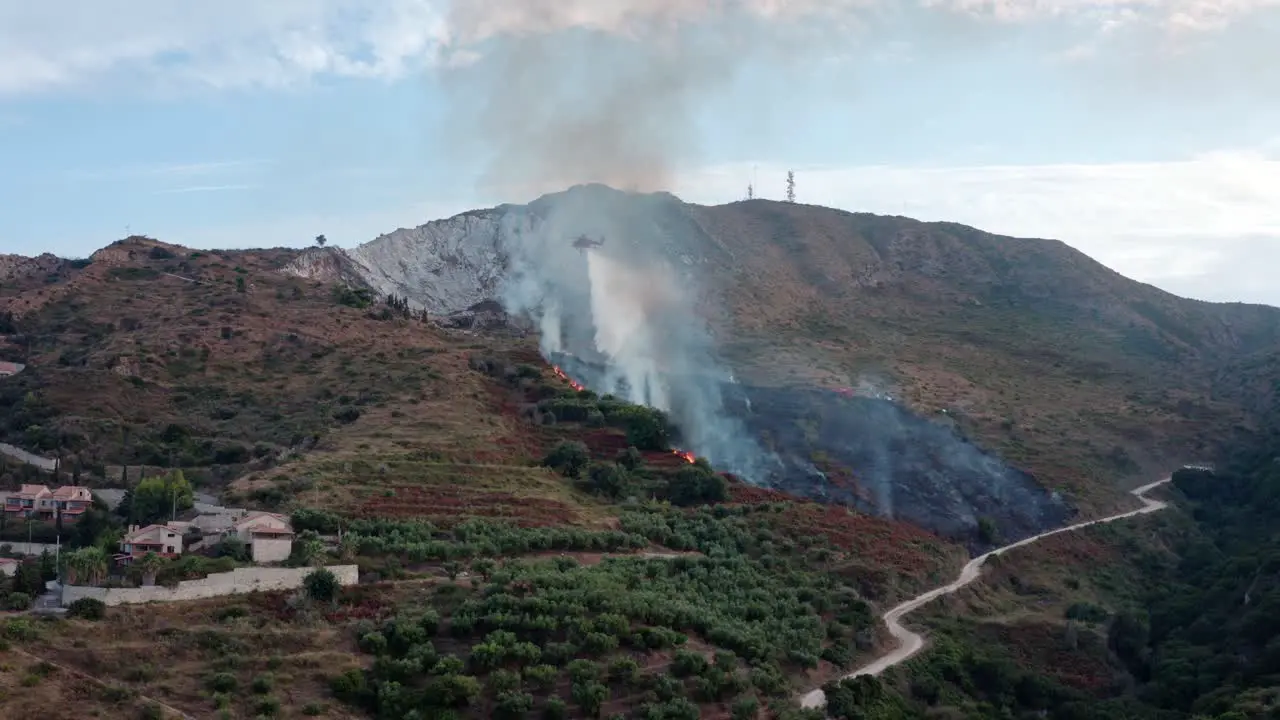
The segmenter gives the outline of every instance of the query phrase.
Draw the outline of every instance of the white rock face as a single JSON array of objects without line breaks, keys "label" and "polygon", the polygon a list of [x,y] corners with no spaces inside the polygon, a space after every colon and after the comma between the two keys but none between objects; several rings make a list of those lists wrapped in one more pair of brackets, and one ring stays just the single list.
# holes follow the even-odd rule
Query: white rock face
[{"label": "white rock face", "polygon": [[506,214],[501,208],[464,214],[409,229],[400,229],[351,250],[347,255],[360,277],[380,294],[393,294],[408,298],[412,304],[435,314],[444,314],[463,310],[483,300],[495,298],[507,264]]}]

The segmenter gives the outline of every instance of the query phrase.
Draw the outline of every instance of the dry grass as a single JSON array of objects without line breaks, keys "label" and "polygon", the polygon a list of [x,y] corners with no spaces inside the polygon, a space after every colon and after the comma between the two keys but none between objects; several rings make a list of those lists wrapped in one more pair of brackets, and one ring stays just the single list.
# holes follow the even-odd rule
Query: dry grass
[{"label": "dry grass", "polygon": [[[269,610],[256,608],[245,597],[192,602],[115,607],[100,621],[67,620],[43,625],[39,639],[24,645],[25,651],[86,674],[117,690],[96,690],[86,701],[101,708],[99,717],[127,717],[121,705],[108,703],[109,698],[125,697],[133,704],[146,705],[136,698],[142,694],[195,718],[217,717],[224,708],[233,717],[257,717],[263,703],[278,702],[280,718],[305,718],[304,709],[324,707],[323,718],[359,718],[333,702],[328,693],[328,677],[360,662],[347,636],[322,622],[292,625],[279,622]],[[235,677],[235,690],[218,692],[213,688],[214,676]],[[53,698],[33,700],[29,706],[45,711],[59,706]]]}]

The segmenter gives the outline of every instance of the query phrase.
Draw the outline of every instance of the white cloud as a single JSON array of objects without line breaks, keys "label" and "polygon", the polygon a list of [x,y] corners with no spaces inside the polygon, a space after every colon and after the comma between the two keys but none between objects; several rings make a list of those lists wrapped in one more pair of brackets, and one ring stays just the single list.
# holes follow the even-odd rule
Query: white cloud
[{"label": "white cloud", "polygon": [[[454,63],[474,58],[473,42],[501,34],[546,33],[573,27],[631,35],[732,13],[774,21],[782,17],[820,17],[826,25],[873,19],[900,8],[902,0],[317,0],[229,0],[175,3],[170,0],[0,0],[0,97],[70,88],[93,89],[96,80],[110,76],[141,77],[170,88],[196,85],[216,87],[285,86],[319,76],[396,78],[438,60],[443,45],[462,55]],[[1069,19],[1101,29],[1146,19],[1181,32],[1219,29],[1262,8],[1280,6],[1280,0],[915,0],[926,9],[957,12],[1005,22]]]},{"label": "white cloud", "polygon": [[24,0],[0,0],[0,95],[82,85],[107,74],[136,74],[177,84],[198,82],[220,87],[252,85],[283,85],[320,74],[392,78],[421,63],[433,48],[443,29],[435,4],[426,0],[277,0],[222,0],[212,3],[175,3],[168,0],[57,0],[37,4]]},{"label": "white cloud", "polygon": [[70,179],[86,181],[108,181],[144,178],[173,179],[249,173],[268,165],[269,161],[262,159],[241,159],[235,160],[188,162],[136,165],[105,169],[80,169],[70,170],[67,174]]},{"label": "white cloud", "polygon": [[[798,200],[850,210],[907,216],[929,221],[954,221],[1006,235],[1060,239],[1122,273],[1194,297],[1218,300],[1245,300],[1280,305],[1280,286],[1274,282],[1274,269],[1280,266],[1280,203],[1275,202],[1280,184],[1280,159],[1261,151],[1215,153],[1180,162],[1016,166],[796,168]],[[685,200],[716,204],[742,197],[753,170],[746,164],[691,172],[682,177],[676,191]],[[782,198],[786,168],[759,165],[757,194],[764,197]]]}]

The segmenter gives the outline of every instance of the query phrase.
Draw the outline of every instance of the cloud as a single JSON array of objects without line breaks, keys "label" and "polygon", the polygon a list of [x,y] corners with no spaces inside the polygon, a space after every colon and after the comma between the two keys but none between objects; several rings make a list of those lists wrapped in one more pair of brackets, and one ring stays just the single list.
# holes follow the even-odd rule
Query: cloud
[{"label": "cloud", "polygon": [[[800,202],[935,221],[955,221],[1005,235],[1060,239],[1126,275],[1201,299],[1244,300],[1280,305],[1280,287],[1273,282],[1273,269],[1280,266],[1280,204],[1275,203],[1275,189],[1280,187],[1280,161],[1272,148],[1217,152],[1178,162],[927,167],[796,168],[797,192]],[[675,192],[688,201],[717,204],[742,197],[753,170],[751,163],[694,170],[681,175]],[[786,167],[758,165],[757,196],[783,198]]]},{"label": "cloud", "polygon": [[317,76],[396,77],[421,64],[443,31],[435,4],[424,0],[273,0],[269,3],[252,0],[224,0],[214,3],[174,3],[167,0],[56,0],[46,3],[0,0],[0,95],[14,95],[73,87],[87,90],[89,82],[109,75],[156,81],[172,89],[197,84],[223,88],[253,86],[283,86]]},{"label": "cloud", "polygon": [[76,169],[68,172],[68,176],[72,179],[84,181],[112,181],[126,179],[155,178],[189,178],[248,172],[267,166],[270,161],[263,159],[239,159],[220,161],[168,163],[136,165],[104,169]]},{"label": "cloud", "polygon": [[1097,33],[1117,25],[1154,24],[1173,34],[1201,34],[1231,26],[1263,9],[1280,7],[1280,0],[451,0],[227,0],[205,3],[175,3],[170,0],[0,0],[0,97],[54,91],[98,89],[102,78],[124,79],[169,89],[283,87],[321,77],[398,78],[442,60],[453,64],[475,61],[477,44],[498,36],[547,34],[568,29],[584,29],[633,37],[669,30],[672,26],[737,16],[754,18],[781,28],[784,20],[819,19],[826,32],[844,32],[903,15],[912,10],[973,17],[1004,24],[1065,21]]}]

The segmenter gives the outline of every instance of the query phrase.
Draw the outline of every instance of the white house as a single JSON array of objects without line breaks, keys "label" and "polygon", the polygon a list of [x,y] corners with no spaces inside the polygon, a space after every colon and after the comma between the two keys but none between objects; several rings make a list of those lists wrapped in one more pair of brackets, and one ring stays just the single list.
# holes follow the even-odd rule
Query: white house
[{"label": "white house", "polygon": [[291,553],[294,536],[289,518],[280,514],[263,512],[252,512],[234,524],[230,532],[235,534],[247,547],[254,562],[259,563],[284,561]]},{"label": "white house", "polygon": [[117,560],[126,563],[152,552],[165,558],[174,558],[183,554],[183,538],[186,527],[171,524],[154,524],[143,527],[131,526],[120,543],[121,556]]}]

